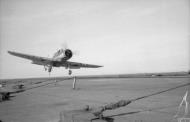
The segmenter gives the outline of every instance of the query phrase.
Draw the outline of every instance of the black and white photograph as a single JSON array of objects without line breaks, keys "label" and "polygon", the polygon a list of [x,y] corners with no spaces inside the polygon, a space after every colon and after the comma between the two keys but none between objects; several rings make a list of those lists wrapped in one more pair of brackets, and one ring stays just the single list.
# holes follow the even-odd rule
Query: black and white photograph
[{"label": "black and white photograph", "polygon": [[190,0],[0,0],[0,122],[190,122]]}]

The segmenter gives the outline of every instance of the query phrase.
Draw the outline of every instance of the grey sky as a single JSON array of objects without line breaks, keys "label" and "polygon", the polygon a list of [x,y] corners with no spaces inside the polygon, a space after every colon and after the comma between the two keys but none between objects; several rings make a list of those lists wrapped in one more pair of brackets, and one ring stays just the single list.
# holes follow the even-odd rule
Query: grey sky
[{"label": "grey sky", "polygon": [[[185,71],[189,70],[189,51],[190,47],[189,40],[189,24],[190,20],[189,15],[189,0],[75,0],[4,0],[0,0],[0,78],[33,77],[41,77],[48,76],[48,73],[44,71],[43,67],[30,64],[30,61],[12,56],[7,53],[7,50],[11,50],[45,57],[50,56],[58,49],[60,48],[63,43],[67,42],[68,47],[79,52],[77,55],[73,56],[72,61],[95,64],[104,66],[103,68],[95,69],[85,69],[73,70],[73,74],[80,75],[107,74],[130,73],[150,72]],[[54,68],[50,76],[66,76],[68,71],[63,68]]]}]

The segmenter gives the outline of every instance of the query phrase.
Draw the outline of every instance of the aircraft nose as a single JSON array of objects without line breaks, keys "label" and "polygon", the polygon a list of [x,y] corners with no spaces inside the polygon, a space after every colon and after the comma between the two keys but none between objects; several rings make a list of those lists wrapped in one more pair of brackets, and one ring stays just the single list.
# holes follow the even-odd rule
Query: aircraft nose
[{"label": "aircraft nose", "polygon": [[65,56],[69,58],[73,57],[72,56],[72,51],[70,49],[66,49],[68,50],[65,50]]}]

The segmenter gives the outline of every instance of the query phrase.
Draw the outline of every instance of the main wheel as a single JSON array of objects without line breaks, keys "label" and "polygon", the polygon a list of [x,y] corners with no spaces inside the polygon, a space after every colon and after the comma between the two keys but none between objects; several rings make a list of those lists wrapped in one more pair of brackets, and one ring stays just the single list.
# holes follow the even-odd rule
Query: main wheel
[{"label": "main wheel", "polygon": [[73,74],[72,73],[71,69],[70,71],[69,69],[69,75]]}]

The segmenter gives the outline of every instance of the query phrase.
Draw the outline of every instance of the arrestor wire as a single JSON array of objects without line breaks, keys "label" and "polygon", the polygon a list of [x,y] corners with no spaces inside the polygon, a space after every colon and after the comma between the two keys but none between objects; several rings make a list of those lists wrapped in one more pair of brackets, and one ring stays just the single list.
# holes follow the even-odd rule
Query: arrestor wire
[{"label": "arrestor wire", "polygon": [[169,88],[169,89],[157,92],[156,92],[152,94],[147,95],[140,97],[129,100],[121,100],[115,103],[111,103],[97,108],[93,111],[92,112],[95,116],[100,117],[101,117],[103,112],[107,110],[111,110],[126,106],[131,103],[135,101],[149,97],[163,93],[169,91],[182,87],[184,87],[190,85],[190,83],[185,83],[187,84],[183,84],[172,88]]},{"label": "arrestor wire", "polygon": [[187,84],[183,84],[172,88],[169,88],[169,89],[158,92],[156,92],[152,94],[140,97],[130,100],[132,101],[130,102],[135,101],[146,98],[152,96],[156,95],[169,91],[174,90],[178,88],[183,87],[190,85],[190,83],[185,83]]}]

